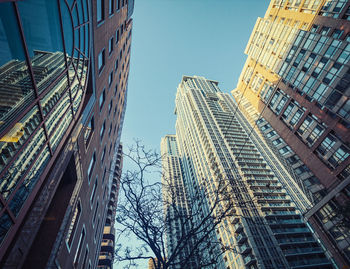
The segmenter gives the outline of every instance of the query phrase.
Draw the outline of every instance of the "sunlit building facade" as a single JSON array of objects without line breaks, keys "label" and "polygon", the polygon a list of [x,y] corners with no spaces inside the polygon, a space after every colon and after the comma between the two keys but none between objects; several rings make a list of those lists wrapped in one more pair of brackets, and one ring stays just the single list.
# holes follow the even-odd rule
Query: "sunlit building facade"
[{"label": "sunlit building facade", "polygon": [[113,186],[114,169],[117,162],[123,118],[125,113],[127,85],[129,70],[133,1],[128,5],[126,0],[37,1],[1,1],[0,6],[0,204],[0,268],[97,268],[98,260],[110,193]]},{"label": "sunlit building facade", "polygon": [[349,92],[350,78],[349,74],[350,36],[350,2],[341,0],[337,1],[271,1],[264,18],[258,18],[245,51],[248,56],[236,88],[232,93],[241,109],[246,111],[248,116],[256,120],[256,124],[280,156],[286,160],[286,164],[294,175],[295,181],[313,204],[304,214],[336,261],[339,267],[350,266],[350,234],[349,227],[350,219],[344,211],[348,210],[350,198],[350,131],[350,107]]},{"label": "sunlit building facade", "polygon": [[[290,176],[287,170],[267,144],[260,132],[254,129],[252,124],[237,107],[232,97],[226,93],[222,93],[218,87],[218,82],[195,76],[184,76],[178,87],[176,98],[176,142],[179,160],[181,164],[173,175],[181,174],[185,194],[189,197],[195,197],[199,194],[201,198],[195,200],[195,208],[200,208],[205,215],[209,204],[213,202],[214,197],[205,194],[215,192],[222,180],[229,183],[225,192],[230,195],[234,203],[233,215],[224,220],[213,234],[212,240],[220,242],[230,250],[217,258],[218,252],[203,252],[198,255],[209,255],[212,259],[216,259],[217,263],[213,268],[333,268],[329,260],[300,215],[310,206],[310,202]],[[200,215],[193,221],[201,221]]]}]

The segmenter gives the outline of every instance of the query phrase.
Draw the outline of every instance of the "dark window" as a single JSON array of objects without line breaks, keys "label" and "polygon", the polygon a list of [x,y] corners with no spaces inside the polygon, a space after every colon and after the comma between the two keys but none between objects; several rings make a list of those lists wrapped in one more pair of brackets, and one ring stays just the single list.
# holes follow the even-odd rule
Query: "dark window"
[{"label": "dark window", "polygon": [[116,0],[117,2],[116,3],[117,5],[116,9],[119,10],[121,6],[121,0]]},{"label": "dark window", "polygon": [[109,75],[109,81],[108,79],[109,87],[112,85],[113,79],[113,71],[111,71]]},{"label": "dark window", "polygon": [[88,169],[88,177],[90,183],[90,180],[92,173],[95,163],[96,159],[95,152],[94,152],[91,159]]},{"label": "dark window", "polygon": [[105,49],[103,48],[99,54],[98,57],[98,67],[99,73],[103,70],[105,63]]},{"label": "dark window", "polygon": [[115,36],[116,40],[116,44],[118,44],[120,37],[120,33],[118,28],[116,31],[116,38]]},{"label": "dark window", "polygon": [[75,253],[74,262],[74,267],[76,268],[78,264],[81,252],[85,237],[85,230],[83,227],[81,234],[78,245],[76,255]]},{"label": "dark window", "polygon": [[112,109],[113,104],[113,100],[111,100],[110,104],[109,102],[108,111],[109,115]]},{"label": "dark window", "polygon": [[93,206],[95,196],[98,183],[98,178],[96,178],[91,194],[90,199],[90,204],[92,208],[92,204]]},{"label": "dark window", "polygon": [[92,116],[87,126],[86,127],[84,135],[85,146],[86,144],[87,146],[93,134],[94,130],[94,117]]},{"label": "dark window", "polygon": [[109,55],[113,52],[114,46],[114,38],[113,37],[109,39]]},{"label": "dark window", "polygon": [[104,89],[101,94],[99,99],[99,103],[100,111],[102,110],[105,100],[105,89]]},{"label": "dark window", "polygon": [[98,210],[99,205],[98,200],[96,206],[93,219],[93,223],[95,223]]},{"label": "dark window", "polygon": [[114,11],[114,0],[109,0],[109,15],[112,15]]},{"label": "dark window", "polygon": [[98,0],[96,1],[97,9],[96,7],[97,13],[97,21],[98,23],[104,20],[104,0]]},{"label": "dark window", "polygon": [[100,137],[102,141],[104,135],[105,129],[105,120],[101,127],[100,133]]},{"label": "dark window", "polygon": [[101,162],[103,163],[106,151],[106,144],[102,152],[101,157]]}]

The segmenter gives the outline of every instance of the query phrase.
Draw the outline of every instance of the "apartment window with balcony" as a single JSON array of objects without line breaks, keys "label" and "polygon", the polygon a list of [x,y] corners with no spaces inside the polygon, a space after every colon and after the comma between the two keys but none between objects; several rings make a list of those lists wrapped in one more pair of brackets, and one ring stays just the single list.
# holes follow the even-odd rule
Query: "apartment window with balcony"
[{"label": "apartment window with balcony", "polygon": [[69,249],[71,248],[75,233],[80,219],[82,209],[81,208],[81,204],[79,199],[75,207],[71,223],[70,224],[67,234],[66,241],[68,248]]},{"label": "apartment window with balcony", "polygon": [[82,229],[78,245],[76,253],[74,257],[74,261],[73,263],[75,268],[79,267],[78,266],[80,256],[82,248],[85,238],[85,227],[82,228],[84,229]]},{"label": "apartment window with balcony", "polygon": [[97,7],[96,5],[97,15],[97,22],[99,23],[103,21],[104,19],[104,0],[97,0],[96,3]]},{"label": "apartment window with balcony", "polygon": [[114,38],[113,37],[109,39],[109,55],[111,55],[113,51],[114,47]]},{"label": "apartment window with balcony", "polygon": [[101,141],[102,141],[104,134],[105,130],[106,120],[105,120],[102,125],[101,128],[100,133],[100,137]]},{"label": "apartment window with balcony", "polygon": [[100,96],[99,100],[99,104],[100,112],[102,110],[105,100],[105,90],[104,88]]},{"label": "apartment window with balcony", "polygon": [[114,11],[114,1],[116,0],[109,0],[109,15],[112,15]]},{"label": "apartment window with balcony", "polygon": [[95,152],[94,152],[90,161],[87,172],[88,176],[88,180],[90,184],[90,182],[91,176],[93,171],[96,159],[96,155]]},{"label": "apartment window with balcony", "polygon": [[98,69],[99,73],[101,73],[104,67],[105,63],[105,49],[103,48],[99,54],[98,57]]}]

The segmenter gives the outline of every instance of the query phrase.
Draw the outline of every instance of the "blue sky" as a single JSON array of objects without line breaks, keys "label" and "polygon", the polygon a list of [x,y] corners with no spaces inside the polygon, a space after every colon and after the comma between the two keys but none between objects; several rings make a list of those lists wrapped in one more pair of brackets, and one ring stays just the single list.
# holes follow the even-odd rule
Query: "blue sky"
[{"label": "blue sky", "polygon": [[[130,69],[127,106],[122,136],[122,142],[127,145],[133,142],[134,138],[141,139],[147,148],[160,150],[160,138],[167,134],[175,134],[175,122],[176,118],[174,114],[175,93],[183,75],[197,75],[218,81],[222,91],[228,92],[235,87],[246,58],[244,51],[245,47],[258,16],[263,17],[270,1],[264,0],[135,0]],[[140,268],[147,268],[147,260],[139,263]],[[131,167],[126,160],[124,164],[124,171]],[[128,237],[125,242],[131,241]]]},{"label": "blue sky", "polygon": [[254,25],[258,16],[263,17],[270,1],[264,0],[136,0],[133,18],[133,27],[127,108],[122,137],[122,142],[129,145],[135,137],[141,139],[145,145],[151,148],[159,149],[161,136],[175,132],[175,117],[173,113],[176,89],[183,75],[197,75],[219,81],[219,85],[222,91],[227,92],[235,87],[246,58],[244,50]]}]

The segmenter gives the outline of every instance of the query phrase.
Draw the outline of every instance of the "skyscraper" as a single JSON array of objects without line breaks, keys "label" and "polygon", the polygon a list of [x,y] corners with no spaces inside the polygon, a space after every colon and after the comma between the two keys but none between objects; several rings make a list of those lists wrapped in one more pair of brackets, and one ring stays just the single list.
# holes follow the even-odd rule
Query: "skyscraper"
[{"label": "skyscraper", "polygon": [[130,54],[133,1],[119,0],[103,0],[61,1],[30,0],[21,2],[13,1],[1,1],[0,6],[0,153],[0,268],[93,268],[97,266],[110,193],[113,188],[114,169],[117,162],[123,118],[125,111]]},{"label": "skyscraper", "polygon": [[[190,197],[199,192],[205,194],[217,188],[222,180],[230,182],[226,192],[231,196],[235,206],[235,214],[223,221],[216,231],[213,239],[232,249],[218,259],[215,253],[199,253],[199,260],[201,255],[210,255],[218,261],[214,268],[332,268],[330,261],[326,258],[324,251],[313,237],[312,232],[303,220],[301,214],[306,211],[310,203],[258,131],[253,128],[251,124],[237,107],[232,97],[226,93],[222,93],[218,87],[218,82],[195,76],[194,77],[184,76],[178,87],[176,98],[176,136],[166,136],[162,141],[162,153],[177,157],[166,165],[173,177],[180,174],[183,186],[183,192]],[[205,204],[213,202],[210,195],[204,195],[202,199],[197,199],[196,206],[205,211]],[[164,162],[170,159],[164,157]],[[199,217],[193,221],[200,221]]]},{"label": "skyscraper", "polygon": [[326,1],[271,1],[264,18],[258,18],[245,51],[248,56],[236,88],[232,93],[236,100],[251,118],[257,120],[257,125],[280,154],[295,173],[295,180],[311,201],[313,206],[304,214],[333,256],[339,267],[350,266],[350,231],[348,211],[350,198],[350,131],[349,69],[350,39],[349,35],[350,27],[350,1]]}]

